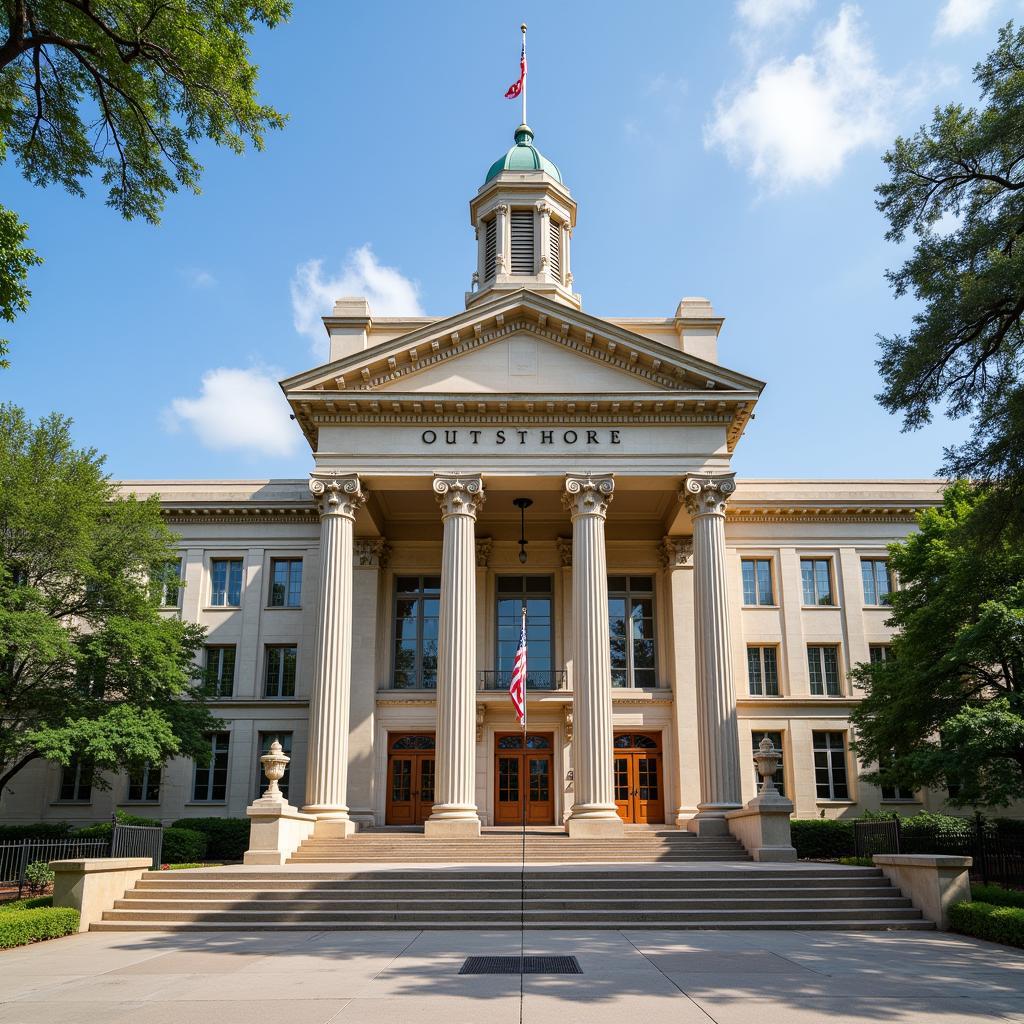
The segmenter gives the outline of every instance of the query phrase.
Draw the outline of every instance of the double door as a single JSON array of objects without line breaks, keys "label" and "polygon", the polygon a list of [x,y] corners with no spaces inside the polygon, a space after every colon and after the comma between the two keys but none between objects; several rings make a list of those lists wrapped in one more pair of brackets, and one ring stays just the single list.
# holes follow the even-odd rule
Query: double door
[{"label": "double door", "polygon": [[435,739],[433,734],[407,734],[389,736],[388,785],[386,811],[386,825],[422,825],[430,815],[434,801],[435,767]]},{"label": "double door", "polygon": [[525,738],[520,732],[495,735],[495,825],[520,825],[525,820],[528,825],[554,825],[553,766],[553,734],[529,734]]},{"label": "double door", "polygon": [[662,754],[659,734],[617,733],[614,738],[613,777],[616,807],[621,818],[628,824],[665,823],[662,777]]}]

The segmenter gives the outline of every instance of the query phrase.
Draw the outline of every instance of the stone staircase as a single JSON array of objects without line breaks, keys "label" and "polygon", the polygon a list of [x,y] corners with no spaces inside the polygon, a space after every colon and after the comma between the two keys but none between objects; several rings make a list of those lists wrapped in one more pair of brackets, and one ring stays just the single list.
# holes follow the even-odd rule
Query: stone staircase
[{"label": "stone staircase", "polygon": [[[479,838],[465,839],[426,838],[421,832],[370,829],[345,839],[310,838],[303,843],[289,862],[293,864],[430,864],[434,863],[465,864],[519,863],[522,857],[522,835],[518,830],[486,829]],[[626,830],[622,838],[585,840],[569,838],[562,830],[528,830],[526,840],[526,864],[639,863],[729,862],[750,860],[741,844],[731,836],[701,838],[685,830]]]},{"label": "stone staircase", "polygon": [[[296,868],[244,870],[220,869],[148,874],[91,928],[102,931],[169,931],[519,929],[521,873],[512,866],[476,869],[431,867],[359,870]],[[878,869],[804,865],[786,869],[739,863],[726,867],[528,867],[525,878],[525,924],[528,929],[921,929],[932,928]]]}]

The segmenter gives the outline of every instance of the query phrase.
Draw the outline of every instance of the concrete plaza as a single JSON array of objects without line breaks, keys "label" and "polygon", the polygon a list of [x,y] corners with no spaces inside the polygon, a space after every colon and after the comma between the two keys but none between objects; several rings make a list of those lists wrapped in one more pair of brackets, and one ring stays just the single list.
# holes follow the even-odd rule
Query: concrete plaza
[{"label": "concrete plaza", "polygon": [[[398,1024],[511,1024],[519,1020],[519,976],[459,976],[458,969],[467,955],[519,953],[517,932],[379,932],[367,931],[240,934],[89,933],[0,953],[0,1023],[5,1024],[122,1024],[345,1024],[351,1022]],[[1024,1020],[1024,954],[998,945],[935,932],[624,931],[618,932],[528,932],[527,953],[573,954],[580,960],[583,976],[527,976],[523,1021],[592,1024],[640,1020],[645,1024],[783,1024],[890,1022],[925,1024]]]}]

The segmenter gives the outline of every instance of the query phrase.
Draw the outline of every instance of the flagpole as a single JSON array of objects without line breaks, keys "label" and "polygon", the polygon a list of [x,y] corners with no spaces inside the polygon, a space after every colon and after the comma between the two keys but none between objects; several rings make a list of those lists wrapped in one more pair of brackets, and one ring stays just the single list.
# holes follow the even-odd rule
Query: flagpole
[{"label": "flagpole", "polygon": [[[527,124],[526,87],[527,89],[526,76],[523,76],[522,101],[522,123]],[[527,26],[525,22],[521,24],[522,37],[523,59],[526,60],[526,38]]]},{"label": "flagpole", "polygon": [[[523,772],[520,787],[522,810],[521,853],[521,939],[520,962],[520,1020],[522,1020],[525,964],[525,887],[527,804],[529,790],[529,763],[527,743],[527,684],[526,673],[523,674],[522,686]],[[526,638],[527,618],[527,608],[525,600],[522,607],[522,637]],[[524,124],[525,122],[525,98],[524,100]],[[525,41],[525,23],[523,27]]]}]

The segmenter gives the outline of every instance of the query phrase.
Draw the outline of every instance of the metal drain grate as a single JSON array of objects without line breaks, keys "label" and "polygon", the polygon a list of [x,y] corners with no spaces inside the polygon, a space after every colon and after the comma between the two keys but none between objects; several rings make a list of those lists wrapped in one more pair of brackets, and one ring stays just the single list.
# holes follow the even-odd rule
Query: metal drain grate
[{"label": "metal drain grate", "polygon": [[528,955],[522,958],[518,956],[474,956],[467,959],[460,969],[459,975],[516,975],[520,974],[521,960],[524,974],[582,974],[583,972],[575,956],[536,955]]}]

